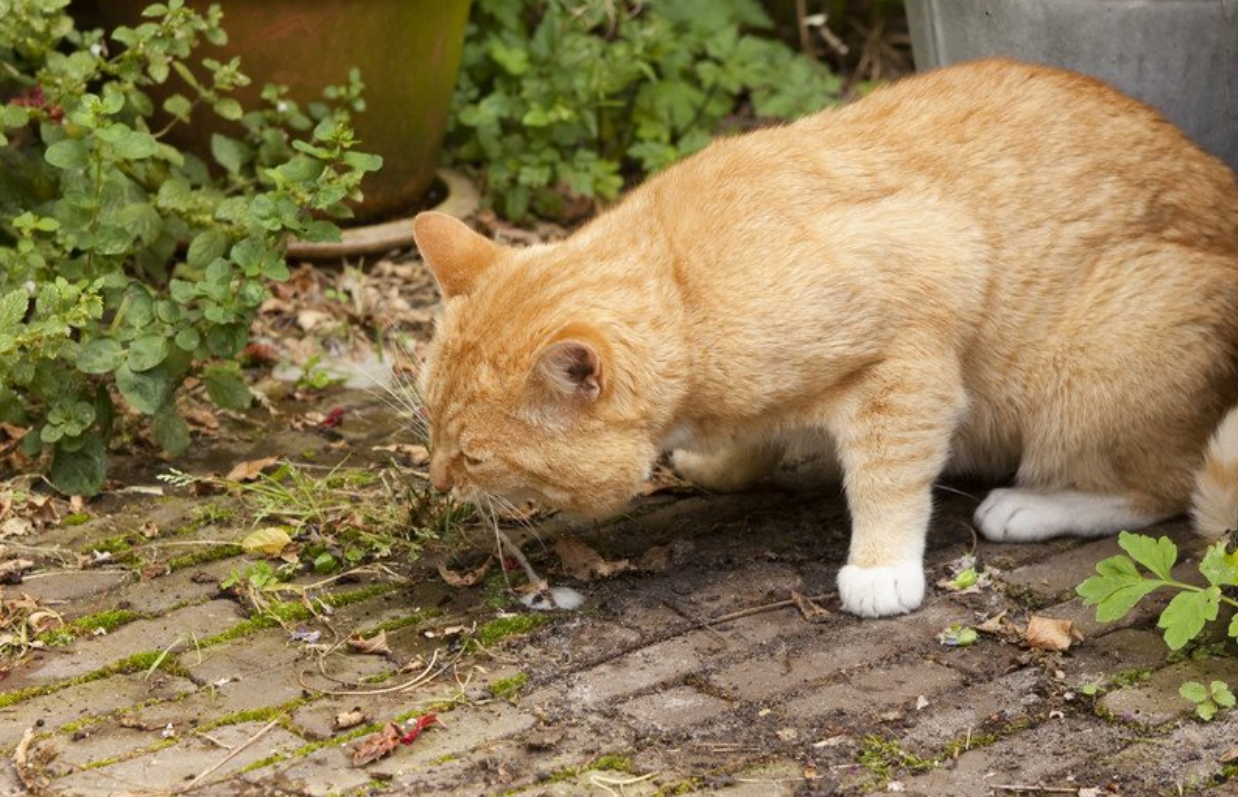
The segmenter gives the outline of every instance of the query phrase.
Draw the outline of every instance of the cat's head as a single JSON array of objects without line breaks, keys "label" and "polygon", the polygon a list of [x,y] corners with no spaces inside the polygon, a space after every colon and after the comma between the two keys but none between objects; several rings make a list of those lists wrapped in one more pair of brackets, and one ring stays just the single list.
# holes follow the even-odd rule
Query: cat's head
[{"label": "cat's head", "polygon": [[607,307],[617,299],[587,277],[562,246],[545,246],[517,249],[498,246],[446,214],[422,213],[415,220],[416,242],[444,297],[444,309],[421,374],[421,391],[431,426],[431,479],[435,487],[475,504],[495,499],[516,504],[529,500],[579,516],[595,517],[616,512],[639,490],[658,451],[648,421],[649,407],[642,401],[639,368],[630,368],[637,347]]}]

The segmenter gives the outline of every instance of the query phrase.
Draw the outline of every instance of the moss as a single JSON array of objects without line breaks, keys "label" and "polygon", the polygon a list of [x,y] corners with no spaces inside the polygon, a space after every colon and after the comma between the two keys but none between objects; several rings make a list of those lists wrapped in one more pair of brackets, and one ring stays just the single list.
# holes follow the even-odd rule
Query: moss
[{"label": "moss", "polygon": [[529,678],[528,673],[521,672],[508,678],[497,680],[489,685],[489,689],[495,697],[509,700],[515,698],[523,689],[527,685]]},{"label": "moss", "polygon": [[873,735],[864,738],[855,762],[868,770],[874,777],[876,782],[870,785],[883,788],[899,770],[904,770],[914,773],[924,772],[937,766],[939,761],[932,759],[925,759],[903,750],[897,740],[889,740]]},{"label": "moss", "polygon": [[[297,601],[272,601],[261,613],[240,622],[228,629],[199,641],[198,648],[205,648],[235,640],[265,629],[279,626],[285,623],[294,623],[311,619],[315,614],[307,605]],[[315,599],[313,603],[331,608],[338,608],[390,593],[399,589],[399,585],[379,583],[355,590],[331,594]]]},{"label": "moss", "polygon": [[132,547],[131,535],[119,535],[99,540],[90,544],[90,550],[102,553],[109,553],[114,556],[127,551]]},{"label": "moss", "polygon": [[157,664],[157,668],[174,675],[188,677],[187,672],[175,655],[167,655],[164,651],[151,651],[136,654],[109,664],[94,671],[60,682],[42,685],[0,694],[0,709],[21,703],[29,699],[55,693],[67,688],[118,675],[124,675],[151,670]]},{"label": "moss", "polygon": [[429,620],[442,616],[443,611],[432,608],[413,612],[409,615],[362,628],[356,632],[364,636],[369,637],[380,632],[390,632],[419,625]]},{"label": "moss", "polygon": [[81,525],[85,523],[90,519],[90,515],[86,513],[75,513],[67,516],[62,520],[63,525],[71,527]]},{"label": "moss", "polygon": [[210,545],[200,550],[175,556],[168,559],[166,563],[170,571],[174,571],[207,563],[235,557],[242,555],[245,550],[239,545],[233,544]]},{"label": "moss", "polygon": [[700,777],[693,777],[684,781],[664,786],[649,797],[678,797],[685,795],[702,788],[705,786],[705,779]]},{"label": "moss", "polygon": [[1138,668],[1120,672],[1114,675],[1107,683],[1110,688],[1117,689],[1129,687],[1147,680],[1152,676],[1153,670],[1149,668]]},{"label": "moss", "polygon": [[597,759],[590,765],[590,769],[597,770],[606,770],[631,774],[633,773],[633,766],[629,757],[611,754],[602,756]]},{"label": "moss", "polygon": [[497,618],[486,624],[478,630],[476,638],[477,642],[484,647],[490,647],[505,639],[517,635],[528,633],[551,621],[546,614],[517,614],[509,616]]},{"label": "moss", "polygon": [[243,710],[211,720],[198,726],[196,730],[203,732],[220,727],[251,722],[268,722],[283,716],[290,715],[299,708],[312,702],[318,698],[308,697],[300,697],[275,705]]},{"label": "moss", "polygon": [[1003,739],[1027,729],[1032,725],[1031,720],[1025,717],[1021,717],[1010,722],[992,729],[977,732],[973,731],[967,735],[951,740],[945,747],[942,753],[935,757],[935,762],[939,764],[957,757],[966,751],[987,747]]}]

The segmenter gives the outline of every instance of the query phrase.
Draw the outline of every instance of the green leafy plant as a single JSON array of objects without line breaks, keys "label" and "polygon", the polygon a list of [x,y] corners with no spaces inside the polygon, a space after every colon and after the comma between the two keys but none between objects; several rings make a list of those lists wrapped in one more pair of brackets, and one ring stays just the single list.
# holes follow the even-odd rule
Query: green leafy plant
[{"label": "green leafy plant", "polygon": [[[1208,587],[1199,587],[1176,580],[1172,574],[1178,555],[1177,547],[1166,536],[1156,539],[1123,531],[1119,536],[1119,544],[1128,555],[1120,554],[1103,560],[1096,565],[1096,573],[1076,589],[1086,604],[1097,606],[1097,621],[1110,622],[1122,618],[1145,596],[1159,589],[1167,588],[1179,591],[1162,612],[1158,621],[1166,643],[1173,650],[1178,650],[1200,634],[1208,622],[1216,619],[1222,602],[1237,609],[1238,602],[1223,593],[1223,588],[1238,586],[1238,554],[1228,552],[1225,541],[1219,541],[1208,548],[1199,565],[1199,570],[1208,582]],[[1228,636],[1238,639],[1238,615],[1228,625]],[[1142,565],[1148,573],[1141,572],[1138,565]]]},{"label": "green leafy plant", "polygon": [[779,41],[753,32],[770,30],[771,21],[756,0],[619,0],[603,3],[587,0],[478,0],[474,4],[446,149],[456,161],[484,168],[487,199],[509,218],[521,219],[529,212],[559,216],[568,197],[614,199],[628,178],[636,179],[703,147],[725,119],[747,105],[759,117],[792,118],[821,108],[836,100],[842,82],[818,64]]},{"label": "green leafy plant", "polygon": [[[1238,601],[1223,593],[1225,589],[1238,586],[1238,553],[1229,551],[1226,541],[1221,540],[1208,547],[1199,564],[1199,570],[1209,586],[1201,587],[1184,583],[1174,578],[1172,572],[1178,557],[1177,546],[1165,536],[1156,539],[1123,531],[1119,536],[1119,544],[1128,555],[1115,555],[1096,564],[1096,573],[1076,589],[1086,604],[1097,606],[1097,621],[1110,622],[1123,618],[1145,595],[1166,588],[1178,591],[1160,615],[1158,625],[1169,648],[1177,651],[1199,636],[1209,622],[1216,620],[1222,603],[1238,609]],[[1189,680],[1180,687],[1180,695],[1195,704],[1196,713],[1202,720],[1210,720],[1221,707],[1232,707],[1235,699],[1225,682],[1215,681],[1208,687]],[[1238,640],[1238,613],[1228,625],[1227,636]]]},{"label": "green leafy plant", "polygon": [[[340,235],[332,219],[349,216],[346,200],[357,197],[363,175],[380,167],[380,158],[356,151],[348,113],[361,107],[359,76],[330,91],[337,105],[314,104],[304,112],[278,86],[264,89],[265,109],[247,111],[228,93],[249,82],[237,60],[190,59],[201,42],[226,42],[218,6],[200,14],[176,0],[147,7],[142,24],[111,31],[78,31],[65,10],[70,0],[0,0],[0,188],[0,420],[32,428],[23,440],[27,455],[49,454],[51,480],[66,493],[93,494],[104,484],[107,445],[117,417],[116,397],[147,419],[156,442],[173,455],[190,445],[189,427],[176,410],[176,393],[187,376],[199,376],[212,400],[230,409],[248,406],[252,398],[234,358],[248,341],[249,323],[267,295],[266,281],[287,278],[283,249],[286,237],[329,241]],[[241,124],[242,137],[213,136],[211,147],[215,168],[165,142],[168,132],[204,109]],[[190,93],[169,93],[157,112],[150,92],[176,73]]]},{"label": "green leafy plant", "polygon": [[1208,685],[1193,681],[1184,682],[1179,689],[1179,694],[1184,698],[1195,705],[1195,713],[1202,721],[1211,721],[1222,708],[1232,708],[1236,703],[1235,697],[1226,683],[1215,679]]}]

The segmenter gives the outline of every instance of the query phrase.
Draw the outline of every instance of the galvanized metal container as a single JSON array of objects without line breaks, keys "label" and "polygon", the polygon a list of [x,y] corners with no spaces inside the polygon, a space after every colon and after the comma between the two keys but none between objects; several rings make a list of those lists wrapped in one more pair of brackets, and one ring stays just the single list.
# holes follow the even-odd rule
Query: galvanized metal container
[{"label": "galvanized metal container", "polygon": [[905,0],[917,68],[922,70],[987,56],[1001,55],[1068,68],[1102,79],[1117,88],[1157,108],[1207,150],[1223,159],[1238,172],[1238,0]]}]

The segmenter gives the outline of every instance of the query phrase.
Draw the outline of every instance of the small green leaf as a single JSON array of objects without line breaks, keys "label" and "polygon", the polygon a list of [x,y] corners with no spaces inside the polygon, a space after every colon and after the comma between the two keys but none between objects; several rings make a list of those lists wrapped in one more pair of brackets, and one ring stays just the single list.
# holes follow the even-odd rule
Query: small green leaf
[{"label": "small green leaf", "polygon": [[158,366],[144,372],[134,372],[126,365],[122,365],[115,372],[116,384],[118,389],[131,406],[144,414],[153,415],[165,405],[173,389],[172,380],[164,367]]},{"label": "small green leaf", "polygon": [[83,169],[89,165],[89,154],[86,146],[82,141],[75,139],[65,139],[54,143],[47,148],[44,155],[45,160],[51,165],[61,169]]},{"label": "small green leaf", "polygon": [[1201,572],[1208,580],[1211,585],[1220,586],[1238,586],[1238,565],[1234,556],[1226,553],[1226,545],[1224,541],[1220,541],[1208,547],[1199,567]]},{"label": "small green leaf", "polygon": [[231,174],[237,174],[253,157],[253,152],[246,144],[236,139],[216,133],[211,136],[210,144],[212,157]]},{"label": "small green leaf", "polygon": [[1171,540],[1163,536],[1155,540],[1149,537],[1124,531],[1119,536],[1119,545],[1136,561],[1163,580],[1172,580],[1172,570],[1177,558],[1177,548]]},{"label": "small green leaf", "polygon": [[162,335],[146,335],[133,340],[130,344],[127,362],[128,368],[134,372],[143,372],[155,367],[164,361],[168,354],[167,338]]},{"label": "small green leaf", "polygon": [[222,256],[227,248],[228,240],[224,233],[212,229],[199,233],[190,243],[187,258],[188,265],[195,269],[205,269],[214,261]]},{"label": "small green leaf", "polygon": [[184,351],[192,353],[198,348],[201,338],[197,330],[191,327],[182,328],[176,335],[175,340],[176,345]]},{"label": "small green leaf", "polygon": [[1209,696],[1209,692],[1206,686],[1200,682],[1192,681],[1186,681],[1179,686],[1179,695],[1193,703],[1199,703],[1207,700]]},{"label": "small green leaf", "polygon": [[1232,708],[1236,702],[1235,697],[1226,683],[1218,680],[1213,680],[1210,686],[1210,695],[1213,701],[1223,708]]},{"label": "small green leaf", "polygon": [[209,395],[215,403],[224,408],[237,410],[249,408],[254,397],[239,372],[239,367],[235,362],[211,366],[204,369],[203,379]]},{"label": "small green leaf", "polygon": [[106,473],[106,449],[102,439],[98,434],[87,435],[73,451],[61,443],[56,446],[49,474],[51,481],[58,489],[67,494],[88,496],[96,494],[103,486]]},{"label": "small green leaf", "polygon": [[1162,613],[1158,621],[1158,627],[1164,630],[1164,640],[1171,650],[1179,650],[1198,635],[1206,623],[1216,618],[1219,606],[1220,589],[1215,586],[1199,591],[1183,591],[1176,595]]},{"label": "small green leaf", "polygon": [[329,553],[324,552],[316,557],[313,562],[313,567],[316,573],[321,574],[327,574],[337,569],[338,564],[334,557]]},{"label": "small green leaf", "polygon": [[180,456],[188,450],[191,441],[189,428],[185,420],[178,415],[173,408],[165,408],[155,415],[152,425],[152,429],[155,440],[162,449],[172,456]]},{"label": "small green leaf", "polygon": [[157,147],[157,141],[150,133],[131,129],[126,125],[117,123],[96,131],[98,137],[112,145],[117,156],[129,160],[138,160],[150,157],[155,154]]},{"label": "small green leaf", "polygon": [[92,338],[80,349],[76,362],[78,369],[85,373],[92,374],[100,374],[113,372],[125,362],[126,354],[121,344],[116,340],[109,338]]},{"label": "small green leaf", "polygon": [[230,98],[224,98],[217,101],[214,105],[215,112],[224,119],[235,121],[241,119],[244,113],[244,109],[236,99]]},{"label": "small green leaf", "polygon": [[174,94],[163,102],[163,107],[164,111],[182,121],[188,120],[192,109],[192,102],[187,98],[180,94]]},{"label": "small green leaf", "polygon": [[7,332],[13,330],[24,320],[29,304],[29,296],[25,289],[19,287],[0,298],[0,332]]}]

